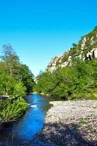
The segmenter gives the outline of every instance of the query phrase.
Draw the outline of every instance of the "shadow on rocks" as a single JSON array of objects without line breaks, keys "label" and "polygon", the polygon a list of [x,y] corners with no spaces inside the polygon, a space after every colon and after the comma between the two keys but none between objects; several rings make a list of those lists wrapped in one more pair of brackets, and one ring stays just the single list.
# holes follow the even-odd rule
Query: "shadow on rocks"
[{"label": "shadow on rocks", "polygon": [[37,135],[37,137],[39,140],[47,142],[52,144],[56,144],[60,146],[97,146],[97,141],[92,141],[86,140],[82,137],[85,137],[85,133],[83,133],[81,134],[78,129],[78,125],[74,124],[66,124],[66,125],[62,123],[52,123],[54,124],[48,123],[50,124],[45,124],[45,126],[44,130]]}]

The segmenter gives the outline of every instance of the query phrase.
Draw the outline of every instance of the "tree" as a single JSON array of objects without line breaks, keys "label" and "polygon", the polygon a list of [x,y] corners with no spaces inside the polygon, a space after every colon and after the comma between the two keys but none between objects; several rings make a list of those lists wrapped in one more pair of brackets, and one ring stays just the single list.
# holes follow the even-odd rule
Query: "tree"
[{"label": "tree", "polygon": [[2,60],[5,64],[6,65],[6,69],[9,73],[12,78],[13,76],[16,77],[13,75],[17,74],[18,69],[20,64],[19,62],[19,58],[16,53],[13,49],[11,45],[9,44],[7,45],[3,45],[3,53],[2,51],[3,55],[2,57],[1,55]]},{"label": "tree", "polygon": [[74,47],[78,46],[74,43],[71,45]]},{"label": "tree", "polygon": [[[11,45],[7,44],[9,45],[3,45],[3,56],[0,57],[1,58],[0,67],[0,95],[8,95],[10,99],[11,100],[7,100],[6,98],[6,101],[0,100],[0,116],[2,120],[3,123],[7,122],[11,122],[16,120],[25,112],[27,108],[27,104],[23,97],[27,95],[25,94],[28,93],[28,94],[32,92],[34,84],[33,75],[28,66],[20,63],[19,58],[16,53],[13,49]],[[12,98],[15,97],[17,98]]]},{"label": "tree", "polygon": [[[1,56],[2,62],[0,62],[0,65],[1,67],[7,74],[5,77],[5,79],[3,77],[1,78],[5,80],[7,76],[8,75],[8,81],[5,83],[6,89],[4,88],[5,89],[7,94],[13,95],[15,93],[19,94],[21,96],[18,89],[19,89],[20,87],[21,93],[23,88],[23,91],[24,91],[23,85],[26,89],[26,92],[28,94],[32,92],[33,90],[34,83],[33,76],[32,72],[31,71],[28,66],[20,63],[19,58],[16,53],[13,49],[11,45],[9,44],[7,45],[3,45],[3,56]],[[17,82],[16,82],[17,80],[19,84],[17,86]],[[2,80],[2,84],[3,86],[3,82]],[[16,89],[15,91],[14,93],[14,89]],[[13,81],[13,85],[12,83]],[[24,92],[22,93],[26,93]]]},{"label": "tree", "polygon": [[24,64],[21,64],[19,73],[20,75],[20,79],[23,83],[26,88],[26,90],[27,94],[31,93],[33,91],[34,83],[34,78],[33,80],[34,76],[28,66]]},{"label": "tree", "polygon": [[96,27],[95,25],[94,30],[97,30],[97,26]]}]

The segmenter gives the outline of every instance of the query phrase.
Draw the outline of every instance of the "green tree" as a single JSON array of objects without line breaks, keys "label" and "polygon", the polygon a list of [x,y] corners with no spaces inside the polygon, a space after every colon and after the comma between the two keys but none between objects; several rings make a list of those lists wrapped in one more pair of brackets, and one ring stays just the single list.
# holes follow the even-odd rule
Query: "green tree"
[{"label": "green tree", "polygon": [[2,61],[5,63],[6,67],[6,69],[10,75],[10,76],[15,78],[18,72],[20,64],[19,62],[19,58],[14,50],[10,44],[6,45],[3,45],[3,53],[2,51],[3,55],[4,56],[1,56]]},{"label": "green tree", "polygon": [[20,79],[23,83],[26,88],[27,95],[28,94],[30,93],[33,92],[34,82],[34,75],[33,74],[27,65],[23,64],[21,64],[19,73],[20,75]]}]

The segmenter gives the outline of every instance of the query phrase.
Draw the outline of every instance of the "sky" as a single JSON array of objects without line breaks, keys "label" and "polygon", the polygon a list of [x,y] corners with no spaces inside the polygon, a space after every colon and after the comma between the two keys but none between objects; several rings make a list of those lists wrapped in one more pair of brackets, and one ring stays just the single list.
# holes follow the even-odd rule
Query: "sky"
[{"label": "sky", "polygon": [[93,28],[97,25],[97,0],[0,0],[0,52],[2,49],[2,45],[10,43],[17,53],[17,54],[20,58],[21,62],[29,66],[30,70],[31,69],[35,76],[39,74],[40,70],[44,71],[46,68],[51,59],[57,55],[60,55],[69,49],[72,45],[72,43],[77,43],[81,37],[82,36],[83,36],[94,29]]}]

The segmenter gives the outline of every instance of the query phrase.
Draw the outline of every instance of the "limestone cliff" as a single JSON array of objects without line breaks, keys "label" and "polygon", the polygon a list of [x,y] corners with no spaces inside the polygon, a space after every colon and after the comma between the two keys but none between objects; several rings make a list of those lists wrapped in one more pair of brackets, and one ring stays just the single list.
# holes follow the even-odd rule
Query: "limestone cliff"
[{"label": "limestone cliff", "polygon": [[51,60],[48,66],[47,65],[47,70],[51,72],[52,72],[59,67],[63,67],[61,68],[68,66],[70,66],[72,64],[72,60],[75,58],[78,58],[84,60],[91,60],[93,58],[97,58],[97,27],[95,27],[94,30],[89,33],[81,38],[81,40],[77,43],[79,44],[73,44],[72,47],[73,48],[71,48],[66,52],[63,54],[59,56],[57,56]]}]

